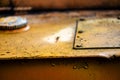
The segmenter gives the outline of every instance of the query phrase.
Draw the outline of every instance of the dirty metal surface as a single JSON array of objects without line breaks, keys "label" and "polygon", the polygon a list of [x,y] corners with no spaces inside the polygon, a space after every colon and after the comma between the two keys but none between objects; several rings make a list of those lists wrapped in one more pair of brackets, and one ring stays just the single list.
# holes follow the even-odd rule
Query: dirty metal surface
[{"label": "dirty metal surface", "polygon": [[76,27],[76,31],[74,43],[74,49],[112,49],[119,48],[120,50],[120,19],[119,17],[117,18],[110,18],[94,19],[88,19],[90,20],[81,19],[76,22],[77,26]]},{"label": "dirty metal surface", "polygon": [[[118,10],[116,11],[85,11],[61,12],[54,12],[46,13],[36,14],[18,15],[27,18],[28,22],[28,24],[30,27],[30,29],[28,31],[24,32],[8,32],[0,31],[0,59],[24,59],[43,58],[57,58],[84,57],[102,57],[109,58],[113,56],[120,56],[120,49],[97,49],[77,50],[73,49],[73,43],[76,25],[76,20],[81,17],[89,18],[104,17],[115,17],[119,15],[120,15],[120,11]],[[102,28],[100,28],[101,32],[110,32],[106,30],[109,29],[111,30],[111,31],[112,26],[108,26],[111,27],[111,28],[106,28],[106,29],[102,31]],[[116,24],[116,26],[114,30],[119,31],[119,29]],[[118,38],[119,35],[113,34],[115,37],[113,38]],[[116,44],[114,45],[119,47],[118,44],[117,46],[118,40]],[[87,33],[86,37],[87,36],[92,36]],[[91,45],[93,46],[92,43]],[[101,46],[100,43],[99,45]],[[97,32],[97,29],[96,30]]]}]

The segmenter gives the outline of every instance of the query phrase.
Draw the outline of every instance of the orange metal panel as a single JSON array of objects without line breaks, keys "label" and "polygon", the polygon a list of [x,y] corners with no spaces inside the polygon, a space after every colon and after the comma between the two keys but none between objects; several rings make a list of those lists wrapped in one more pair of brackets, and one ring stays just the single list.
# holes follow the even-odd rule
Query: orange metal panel
[{"label": "orange metal panel", "polygon": [[119,58],[111,59],[111,60],[100,58],[74,58],[72,59],[48,59],[30,60],[22,60],[0,61],[0,80],[120,80],[120,75],[119,77],[120,71],[120,60]]}]

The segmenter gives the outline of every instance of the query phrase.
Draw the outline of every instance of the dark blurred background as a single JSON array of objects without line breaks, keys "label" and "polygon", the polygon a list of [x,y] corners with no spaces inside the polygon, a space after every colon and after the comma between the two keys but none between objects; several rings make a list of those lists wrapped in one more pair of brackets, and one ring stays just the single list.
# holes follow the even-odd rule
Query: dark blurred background
[{"label": "dark blurred background", "polygon": [[77,8],[82,8],[80,9],[85,8],[116,8],[120,7],[120,1],[118,0],[0,0],[0,7],[11,7],[13,5],[16,7],[31,7],[35,9],[44,9],[42,8],[47,9],[66,9],[71,8],[71,9],[75,8],[79,9]]},{"label": "dark blurred background", "polygon": [[[18,7],[20,8],[21,7],[23,8],[24,6],[24,9],[30,9],[28,10],[33,9],[33,10],[48,9],[61,9],[59,10],[66,9],[119,9],[120,7],[120,0],[0,0],[0,10],[2,10],[7,9],[5,10],[9,10],[9,8]],[[3,6],[5,8],[3,9]]]}]

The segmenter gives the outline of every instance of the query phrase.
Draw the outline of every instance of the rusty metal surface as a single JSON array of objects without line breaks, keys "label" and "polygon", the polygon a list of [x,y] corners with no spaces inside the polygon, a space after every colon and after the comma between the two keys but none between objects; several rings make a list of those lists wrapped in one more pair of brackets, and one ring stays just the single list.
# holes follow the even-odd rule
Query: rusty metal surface
[{"label": "rusty metal surface", "polygon": [[99,17],[111,17],[109,16],[115,17],[119,15],[120,13],[120,11],[78,11],[75,12],[71,12],[67,13],[63,12],[64,13],[55,12],[39,14],[29,15],[20,15],[27,18],[29,22],[30,30],[26,32],[18,32],[20,33],[12,32],[6,32],[0,31],[0,59],[13,59],[36,58],[61,58],[66,57],[64,58],[71,57],[104,57],[108,58],[114,56],[120,56],[120,49],[113,49],[115,50],[110,49],[104,50],[105,49],[89,50],[74,50],[73,47],[73,43],[75,28],[76,23],[74,22],[80,17],[92,18]]},{"label": "rusty metal surface", "polygon": [[74,49],[108,49],[112,48],[110,49],[115,49],[119,48],[120,50],[120,35],[119,37],[120,31],[120,21],[119,16],[117,19],[117,17],[115,18],[110,18],[94,19],[87,19],[89,20],[82,19],[78,20],[76,24],[77,24],[76,28],[76,32],[74,44]]}]

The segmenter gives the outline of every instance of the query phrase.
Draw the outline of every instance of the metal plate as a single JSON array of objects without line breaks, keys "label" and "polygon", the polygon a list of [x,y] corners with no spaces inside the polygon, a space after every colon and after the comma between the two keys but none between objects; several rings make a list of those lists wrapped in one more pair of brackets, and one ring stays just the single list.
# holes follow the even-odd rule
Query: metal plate
[{"label": "metal plate", "polygon": [[77,26],[76,24],[76,32],[75,34],[73,48],[76,49],[114,49],[118,48],[119,50],[120,46],[120,19],[118,18],[104,18],[100,19],[92,19],[84,20],[86,19],[81,19],[76,22]]}]

